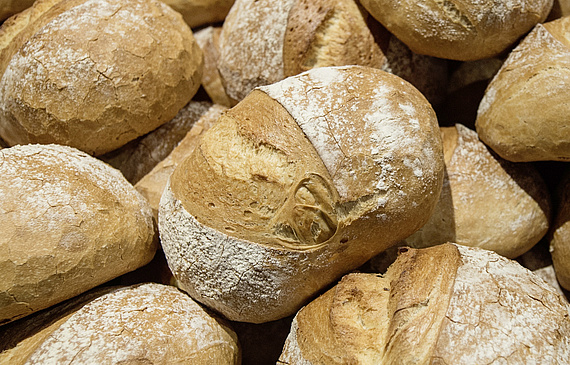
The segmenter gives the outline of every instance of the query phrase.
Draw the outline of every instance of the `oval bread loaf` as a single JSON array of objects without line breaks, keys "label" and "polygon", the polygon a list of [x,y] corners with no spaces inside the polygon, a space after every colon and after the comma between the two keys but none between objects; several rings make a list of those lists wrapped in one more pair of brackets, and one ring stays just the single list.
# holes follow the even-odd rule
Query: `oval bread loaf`
[{"label": "oval bread loaf", "polygon": [[362,5],[381,23],[392,33],[410,47],[413,52],[442,58],[466,61],[494,57],[504,51],[534,26],[545,20],[552,6],[553,0],[455,0],[420,2],[413,0],[396,1],[390,0],[361,0]]},{"label": "oval bread loaf", "polygon": [[570,161],[570,125],[567,120],[570,111],[567,99],[567,92],[570,82],[570,16],[551,22],[537,25],[511,53],[489,85],[479,106],[476,124],[477,131],[481,139],[503,158],[515,162],[549,160]]},{"label": "oval bread loaf", "polygon": [[101,290],[95,293],[88,293],[73,301],[81,303],[56,307],[27,321],[15,324],[9,331],[14,337],[2,339],[8,343],[18,339],[29,325],[36,328],[30,337],[22,340],[0,354],[0,359],[9,359],[12,365],[29,364],[121,364],[223,364],[231,365],[240,363],[240,351],[236,335],[227,324],[212,316],[185,294],[171,286],[149,283],[125,287]]},{"label": "oval bread loaf", "polygon": [[187,104],[199,87],[202,67],[202,54],[194,39],[191,31],[179,15],[166,5],[156,0],[42,0],[26,11],[29,15],[17,17],[2,30],[0,56],[0,134],[10,145],[30,143],[54,143],[67,145],[98,155],[111,151],[171,120],[182,107]]},{"label": "oval bread loaf", "polygon": [[405,240],[406,244],[416,248],[428,247],[450,241],[464,245],[478,247],[494,251],[509,258],[514,258],[526,252],[538,242],[548,231],[550,218],[550,199],[547,187],[536,169],[531,164],[516,164],[506,161],[491,153],[488,149],[478,138],[476,132],[458,124],[454,127],[441,128],[444,149],[445,173],[442,191],[438,204],[427,224]]},{"label": "oval bread loaf", "polygon": [[537,276],[517,263],[486,250],[449,244],[424,249],[403,249],[397,260],[385,274],[351,274],[346,276],[333,288],[298,312],[293,322],[279,364],[326,365],[343,364],[489,364],[494,362],[520,364],[537,363],[564,364],[570,357],[570,306],[556,291]]},{"label": "oval bread loaf", "polygon": [[63,301],[143,265],[151,260],[156,250],[155,227],[149,204],[124,178],[119,171],[88,155],[71,147],[52,145],[23,145],[0,150],[0,269],[0,323],[11,321]]},{"label": "oval bread loaf", "polygon": [[163,194],[159,211],[159,222],[162,244],[171,269],[185,291],[199,301],[219,311],[233,321],[266,322],[292,314],[310,297],[342,274],[361,265],[371,257],[409,235],[426,222],[439,196],[443,175],[443,160],[441,138],[433,110],[425,98],[413,86],[396,76],[370,67],[348,66],[315,69],[272,85],[254,90],[248,97],[223,115],[203,137],[194,152],[175,169]]}]

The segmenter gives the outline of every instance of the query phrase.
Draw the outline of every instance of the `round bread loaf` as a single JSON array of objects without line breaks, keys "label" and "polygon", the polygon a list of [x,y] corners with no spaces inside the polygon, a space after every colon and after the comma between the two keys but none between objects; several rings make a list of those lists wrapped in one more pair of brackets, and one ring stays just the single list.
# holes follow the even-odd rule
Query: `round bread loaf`
[{"label": "round bread loaf", "polygon": [[[173,287],[159,284],[148,283],[126,287],[100,290],[80,297],[69,303],[56,307],[8,328],[4,334],[0,334],[3,343],[10,346],[0,353],[0,360],[7,360],[11,365],[54,364],[205,364],[240,364],[240,352],[237,336],[227,324],[212,316],[185,294]],[[22,333],[30,332],[27,338]]]},{"label": "round bread loaf", "polygon": [[431,56],[464,61],[482,59],[496,56],[505,50],[538,23],[545,20],[552,6],[553,0],[455,0],[420,2],[413,0],[396,1],[390,0],[361,0],[362,5],[381,23],[392,33],[410,47],[414,52]]},{"label": "round bread loaf", "polygon": [[570,175],[567,174],[558,186],[558,209],[553,226],[553,230],[550,239],[550,249],[554,266],[558,280],[563,288],[570,290]]},{"label": "round bread loaf", "polygon": [[318,291],[344,273],[357,267],[376,254],[410,235],[427,221],[440,194],[443,175],[443,160],[441,139],[434,111],[420,92],[399,77],[370,67],[347,66],[318,68],[253,91],[247,98],[221,116],[217,123],[205,133],[195,151],[176,167],[162,196],[159,212],[159,222],[162,244],[171,269],[180,282],[181,287],[197,300],[219,311],[233,321],[266,322],[290,315]]},{"label": "round bread loaf", "polygon": [[570,357],[570,306],[556,291],[537,276],[517,263],[486,250],[448,244],[425,249],[403,249],[398,259],[385,274],[351,274],[346,276],[333,288],[298,312],[292,324],[279,364],[325,365],[342,364],[476,364],[505,363],[522,364],[537,363],[564,364]]},{"label": "round bread loaf", "polygon": [[456,127],[441,128],[444,150],[445,172],[442,192],[437,206],[427,224],[405,240],[406,244],[416,248],[427,247],[447,242],[455,242],[463,245],[478,247],[494,251],[509,258],[514,258],[526,252],[540,240],[548,231],[550,218],[550,199],[546,185],[537,171],[532,165],[510,163],[491,153],[478,138],[477,133],[457,123]]},{"label": "round bread loaf", "polygon": [[234,3],[234,0],[161,0],[183,16],[184,20],[190,27],[194,28],[209,24],[221,22],[223,21]]},{"label": "round bread loaf", "polygon": [[202,67],[202,54],[194,39],[191,31],[179,14],[158,0],[40,0],[22,16],[17,17],[3,27],[0,41],[0,134],[10,145],[30,143],[54,143],[73,146],[90,154],[98,155],[115,149],[171,120],[182,107],[187,104],[199,87]]},{"label": "round bread loaf", "polygon": [[503,158],[516,162],[547,160],[570,161],[570,127],[568,120],[570,105],[567,101],[567,91],[570,84],[570,16],[555,21],[537,25],[511,53],[489,85],[479,106],[476,124],[477,131],[481,139]]},{"label": "round bread loaf", "polygon": [[30,7],[34,2],[34,0],[0,0],[0,21],[3,21],[12,16]]},{"label": "round bread loaf", "polygon": [[70,147],[54,145],[23,145],[0,150],[0,269],[0,323],[11,321],[70,298],[118,276],[142,266],[151,260],[156,250],[155,227],[148,202],[125,180],[121,173],[89,155]]}]

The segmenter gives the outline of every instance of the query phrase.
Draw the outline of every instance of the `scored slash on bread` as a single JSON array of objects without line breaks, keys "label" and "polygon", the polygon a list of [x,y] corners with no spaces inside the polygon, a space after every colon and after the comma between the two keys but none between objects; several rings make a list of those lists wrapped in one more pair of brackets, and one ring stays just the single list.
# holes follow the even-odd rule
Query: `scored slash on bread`
[{"label": "scored slash on bread", "polygon": [[371,257],[409,235],[425,223],[439,196],[443,175],[443,158],[441,138],[433,110],[423,96],[409,84],[398,77],[370,67],[348,66],[315,69],[272,85],[254,90],[246,99],[222,115],[218,121],[203,137],[195,151],[175,168],[162,198],[158,214],[162,243],[170,267],[183,289],[200,302],[207,304],[233,320],[255,322],[274,320],[292,314],[309,298],[344,272],[359,266]]}]

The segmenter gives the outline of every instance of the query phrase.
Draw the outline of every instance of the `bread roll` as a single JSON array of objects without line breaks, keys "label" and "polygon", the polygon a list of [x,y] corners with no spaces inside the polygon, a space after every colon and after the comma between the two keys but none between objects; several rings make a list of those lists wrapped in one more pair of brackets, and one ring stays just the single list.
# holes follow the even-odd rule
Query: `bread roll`
[{"label": "bread roll", "polygon": [[153,211],[154,215],[157,219],[160,200],[165,187],[171,174],[179,163],[191,154],[198,144],[202,136],[218,119],[222,113],[228,108],[214,104],[193,124],[191,129],[175,148],[159,163],[147,174],[141,180],[136,183],[135,188],[148,200]]},{"label": "bread roll", "polygon": [[30,7],[34,2],[34,0],[0,0],[0,21],[3,21],[12,16]]},{"label": "bread roll", "polygon": [[348,66],[315,69],[272,85],[254,90],[248,97],[223,115],[203,137],[194,152],[175,169],[161,199],[159,221],[162,244],[173,274],[179,279],[181,287],[197,300],[219,311],[231,320],[259,323],[278,319],[291,314],[318,291],[344,273],[357,267],[376,254],[408,236],[425,223],[439,196],[443,174],[443,161],[441,140],[435,114],[426,99],[414,88],[399,77],[370,67]]},{"label": "bread roll", "polygon": [[449,364],[489,364],[494,362],[520,364],[538,363],[563,364],[570,358],[570,306],[544,281],[518,264],[490,251],[449,244],[425,249],[405,249],[385,274],[351,274],[344,277],[340,283],[297,313],[280,359],[279,364]]},{"label": "bread roll", "polygon": [[181,14],[188,25],[193,28],[214,23],[222,22],[225,18],[234,3],[234,0],[160,0],[165,3]]},{"label": "bread roll", "polygon": [[385,62],[385,58],[366,24],[365,17],[354,0],[297,0],[271,1],[237,0],[225,20],[220,38],[220,54],[218,66],[227,95],[236,101],[240,101],[256,87],[271,84],[315,67],[348,65],[355,64],[380,68]]},{"label": "bread roll", "polygon": [[193,37],[192,33],[179,14],[157,0],[44,0],[38,2],[23,15],[3,27],[0,41],[0,134],[10,145],[30,143],[55,143],[67,145],[98,155],[111,151],[171,120],[198,90],[202,67],[202,54]]},{"label": "bread roll", "polygon": [[[174,287],[149,283],[113,289],[104,289],[95,293],[88,293],[86,298],[81,297],[70,304],[54,308],[31,319],[16,323],[0,334],[1,344],[0,363],[3,359],[14,365],[59,363],[74,364],[182,364],[240,364],[240,353],[236,335],[227,324],[213,317],[186,295]],[[22,336],[22,332],[32,332],[26,337]]]},{"label": "bread roll", "polygon": [[488,87],[479,107],[476,125],[477,131],[481,139],[503,158],[516,162],[547,160],[570,161],[570,129],[568,125],[568,115],[570,111],[566,96],[570,78],[570,54],[568,32],[570,28],[570,16],[555,21],[537,25],[511,53]]},{"label": "bread roll", "polygon": [[0,150],[0,280],[0,323],[9,322],[77,295],[118,276],[142,266],[151,260],[156,250],[155,229],[151,211],[147,201],[129,184],[119,172],[93,157],[70,147],[54,145],[24,145]]},{"label": "bread roll", "polygon": [[553,227],[552,235],[550,237],[550,249],[554,267],[558,280],[563,288],[570,290],[570,176],[568,172],[558,187],[558,208]]},{"label": "bread roll", "polygon": [[468,61],[494,57],[504,51],[534,26],[545,20],[552,6],[553,0],[502,0],[498,1],[492,0],[478,1],[474,0],[458,1],[460,0],[420,2],[409,0],[396,2],[389,0],[361,0],[362,5],[381,23],[392,33],[406,44],[416,53],[454,60]]},{"label": "bread roll", "polygon": [[510,163],[491,153],[479,139],[475,132],[457,123],[456,127],[441,128],[445,158],[445,172],[442,192],[437,206],[428,223],[404,241],[409,245],[416,248],[428,247],[450,241],[469,246],[479,247],[494,251],[509,258],[514,258],[526,252],[540,240],[548,231],[550,218],[550,198],[546,185],[537,171],[532,165]]},{"label": "bread roll", "polygon": [[130,142],[119,149],[106,154],[99,158],[121,171],[128,181],[135,184],[155,167],[160,162],[165,159],[191,129],[195,122],[213,106],[210,102],[198,101],[190,101],[185,107],[181,109],[173,119],[151,132]]}]

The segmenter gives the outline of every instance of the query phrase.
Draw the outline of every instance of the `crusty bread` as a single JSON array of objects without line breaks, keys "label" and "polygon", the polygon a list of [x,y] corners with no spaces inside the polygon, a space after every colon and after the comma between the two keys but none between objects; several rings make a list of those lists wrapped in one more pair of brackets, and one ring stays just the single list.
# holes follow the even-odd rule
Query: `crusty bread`
[{"label": "crusty bread", "polygon": [[315,67],[350,65],[354,64],[380,68],[387,61],[366,24],[365,17],[354,0],[295,0],[271,1],[237,0],[233,6],[224,23],[220,39],[220,56],[218,66],[227,95],[237,101],[241,100],[256,87],[270,84]]},{"label": "crusty bread", "polygon": [[476,125],[477,131],[481,139],[503,158],[516,162],[547,160],[570,161],[570,128],[568,123],[569,107],[567,100],[567,92],[570,81],[570,40],[567,35],[570,28],[570,16],[547,23],[537,25],[511,53],[489,85],[479,107]]},{"label": "crusty bread", "polygon": [[234,3],[234,0],[161,0],[183,16],[184,20],[190,27],[194,28],[214,23],[218,23],[223,21]]},{"label": "crusty bread", "polygon": [[397,5],[391,0],[361,0],[362,5],[381,23],[415,52],[436,57],[464,61],[482,59],[496,56],[505,50],[538,23],[545,20],[552,6],[553,0],[483,0],[455,0],[420,2],[413,0],[402,0]]},{"label": "crusty bread", "polygon": [[174,287],[150,283],[118,288],[106,288],[87,294],[61,306],[56,307],[13,325],[0,335],[0,362],[14,365],[60,363],[83,364],[87,363],[102,364],[240,364],[240,352],[236,335],[227,324],[212,316],[186,295]]},{"label": "crusty bread", "polygon": [[201,137],[218,119],[227,108],[223,106],[214,104],[193,124],[191,128],[177,146],[160,162],[147,174],[139,181],[135,184],[135,188],[148,200],[151,207],[156,218],[158,217],[158,212],[160,199],[170,176],[178,164],[191,154],[198,144]]},{"label": "crusty bread", "polygon": [[524,253],[537,243],[548,231],[550,218],[550,198],[547,187],[536,169],[531,164],[515,164],[504,160],[492,153],[478,138],[476,132],[458,124],[454,127],[441,128],[445,160],[445,173],[443,187],[439,202],[430,219],[422,228],[405,240],[408,245],[417,248],[427,247],[451,241],[468,246],[479,247],[493,251],[510,258],[514,258]]},{"label": "crusty bread", "polygon": [[35,0],[0,0],[0,22],[5,20],[10,17],[28,8],[33,4]]},{"label": "crusty bread", "polygon": [[342,274],[362,264],[371,257],[409,235],[425,223],[439,196],[443,174],[443,158],[440,134],[433,110],[421,93],[399,77],[370,67],[348,66],[315,69],[275,84],[254,90],[248,97],[223,115],[203,137],[194,152],[175,169],[163,194],[159,211],[159,222],[162,244],[173,274],[179,279],[181,287],[197,300],[214,308],[232,320],[258,322],[274,320],[294,313],[308,298]]},{"label": "crusty bread", "polygon": [[212,103],[203,101],[190,101],[185,107],[181,109],[173,119],[151,132],[130,142],[117,150],[107,153],[99,158],[121,171],[127,180],[133,184],[135,184],[146,175],[160,162],[166,158],[191,129],[196,121],[212,107]]},{"label": "crusty bread", "polygon": [[0,134],[10,145],[30,143],[55,143],[69,145],[97,155],[111,151],[171,120],[198,90],[202,67],[202,54],[193,37],[191,31],[179,15],[166,5],[156,0],[40,0],[22,16],[14,18],[2,33],[0,52]]},{"label": "crusty bread", "polygon": [[70,147],[54,145],[24,145],[0,150],[0,282],[0,323],[11,321],[65,300],[145,264],[151,260],[156,250],[155,228],[149,204],[120,173],[97,159]]},{"label": "crusty bread", "polygon": [[570,358],[570,306],[555,290],[534,274],[517,263],[486,250],[448,244],[424,249],[403,249],[398,259],[385,274],[351,274],[346,276],[333,288],[298,312],[294,320],[279,363],[308,365],[325,364],[488,364],[500,359],[508,363],[539,363],[562,364]]}]

